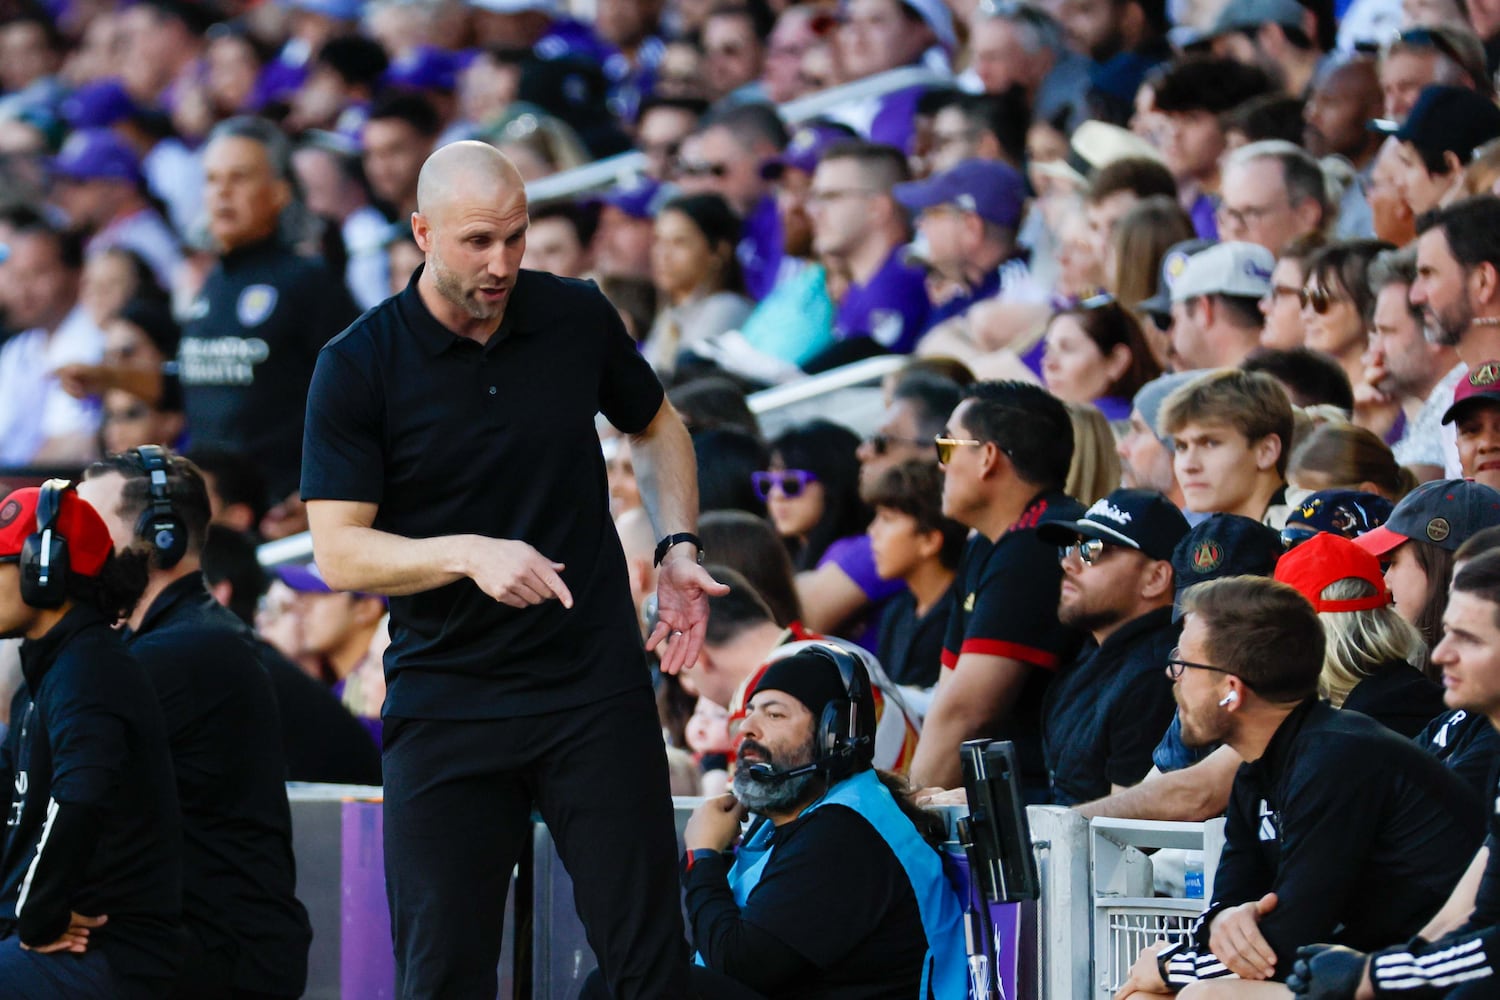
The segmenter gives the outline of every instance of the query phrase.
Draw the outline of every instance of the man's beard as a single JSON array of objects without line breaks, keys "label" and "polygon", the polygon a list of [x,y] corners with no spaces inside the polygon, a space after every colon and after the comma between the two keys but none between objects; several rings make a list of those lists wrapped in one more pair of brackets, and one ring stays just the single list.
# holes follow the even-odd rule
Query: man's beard
[{"label": "man's beard", "polygon": [[436,290],[446,299],[464,310],[475,320],[492,320],[502,318],[506,303],[490,304],[481,301],[475,294],[475,289],[466,288],[458,274],[448,268],[434,252],[428,265],[433,273]]},{"label": "man's beard", "polygon": [[[741,762],[734,775],[733,790],[736,798],[750,811],[764,815],[784,814],[809,801],[814,785],[824,779],[824,772],[815,771],[789,778],[763,777],[752,773],[751,767]],[[798,762],[785,764],[776,761],[764,746],[748,741],[746,745],[753,745],[767,755],[767,762],[780,771],[789,770],[812,761],[815,753],[815,742],[810,739],[798,755]]]},{"label": "man's beard", "polygon": [[1060,625],[1082,632],[1093,632],[1105,627],[1118,623],[1120,616],[1114,609],[1089,607],[1081,597],[1066,605],[1059,603],[1057,614]]},{"label": "man's beard", "polygon": [[1428,342],[1441,347],[1457,347],[1474,320],[1474,312],[1467,299],[1463,299],[1447,311],[1441,312],[1428,305],[1427,318],[1430,322],[1423,322],[1423,333]]}]

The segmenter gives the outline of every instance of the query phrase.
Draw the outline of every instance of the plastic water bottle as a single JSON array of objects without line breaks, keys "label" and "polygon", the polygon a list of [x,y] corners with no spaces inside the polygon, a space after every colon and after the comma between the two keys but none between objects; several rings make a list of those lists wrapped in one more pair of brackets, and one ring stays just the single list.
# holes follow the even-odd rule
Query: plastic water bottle
[{"label": "plastic water bottle", "polygon": [[1186,861],[1184,876],[1184,894],[1186,898],[1195,899],[1202,899],[1204,895],[1204,880],[1203,861],[1201,856],[1195,852]]}]

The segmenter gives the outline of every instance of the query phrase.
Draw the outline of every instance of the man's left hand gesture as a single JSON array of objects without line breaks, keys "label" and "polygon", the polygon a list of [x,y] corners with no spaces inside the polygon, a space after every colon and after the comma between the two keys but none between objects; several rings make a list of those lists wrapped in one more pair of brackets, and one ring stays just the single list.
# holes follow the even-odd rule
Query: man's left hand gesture
[{"label": "man's left hand gesture", "polygon": [[661,566],[657,583],[657,625],[644,646],[650,652],[665,644],[660,654],[660,669],[663,674],[676,674],[696,661],[705,634],[708,617],[708,597],[726,595],[731,588],[716,581],[687,553],[674,550],[668,554]]}]

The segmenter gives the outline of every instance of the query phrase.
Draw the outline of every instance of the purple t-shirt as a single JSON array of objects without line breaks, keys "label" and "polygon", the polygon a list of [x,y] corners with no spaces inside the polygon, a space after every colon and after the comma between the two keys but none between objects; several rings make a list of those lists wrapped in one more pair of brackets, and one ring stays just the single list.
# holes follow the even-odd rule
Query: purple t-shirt
[{"label": "purple t-shirt", "polygon": [[878,272],[865,285],[851,284],[835,314],[834,333],[839,341],[868,337],[892,353],[910,353],[926,328],[930,307],[922,271],[902,262],[898,245],[891,252]]},{"label": "purple t-shirt", "polygon": [[756,206],[745,220],[742,238],[737,248],[737,256],[740,263],[747,292],[751,298],[757,301],[764,299],[774,286],[784,253],[782,228],[774,197],[766,196]]},{"label": "purple t-shirt", "polygon": [[1216,215],[1218,204],[1214,197],[1206,193],[1201,193],[1193,203],[1188,213],[1197,238],[1215,240],[1219,238]]},{"label": "purple t-shirt", "polygon": [[868,535],[857,535],[839,539],[830,544],[818,563],[819,567],[833,562],[860,588],[870,603],[860,616],[861,623],[858,633],[848,638],[872,652],[878,648],[879,625],[886,602],[906,589],[904,582],[899,579],[883,580],[876,571],[872,545]]}]

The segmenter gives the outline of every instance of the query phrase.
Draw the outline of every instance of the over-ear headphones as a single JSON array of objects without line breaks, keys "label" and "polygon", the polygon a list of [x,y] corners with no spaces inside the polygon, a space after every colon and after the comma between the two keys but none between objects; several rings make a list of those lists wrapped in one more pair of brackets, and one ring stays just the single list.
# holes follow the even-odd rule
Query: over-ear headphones
[{"label": "over-ear headphones", "polygon": [[1225,697],[1218,702],[1219,707],[1225,707],[1238,700],[1237,692],[1231,690]]},{"label": "over-ear headphones", "polygon": [[188,544],[188,534],[185,524],[175,510],[170,499],[168,486],[169,462],[166,452],[158,445],[144,445],[134,449],[137,458],[146,474],[150,493],[150,503],[142,513],[136,527],[136,536],[151,543],[155,565],[163,570],[172,568],[184,557]]},{"label": "over-ear headphones", "polygon": [[40,609],[57,609],[66,599],[70,570],[70,563],[67,539],[56,530],[64,493],[72,489],[72,483],[59,479],[48,479],[40,488],[36,511],[36,532],[24,540],[19,561],[21,599],[29,606]]},{"label": "over-ear headphones", "polygon": [[838,670],[846,696],[843,700],[830,701],[822,711],[816,734],[816,753],[815,762],[831,772],[852,773],[859,764],[870,765],[874,754],[874,704],[868,672],[856,655],[834,644],[819,642],[800,651],[798,655],[811,654],[830,661]]}]

